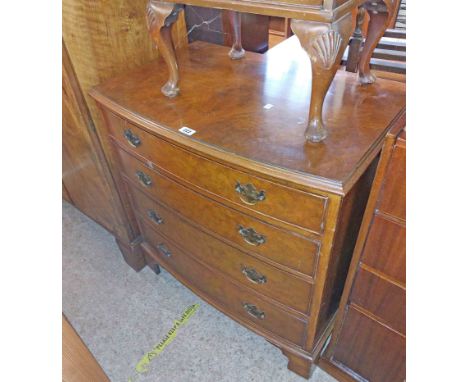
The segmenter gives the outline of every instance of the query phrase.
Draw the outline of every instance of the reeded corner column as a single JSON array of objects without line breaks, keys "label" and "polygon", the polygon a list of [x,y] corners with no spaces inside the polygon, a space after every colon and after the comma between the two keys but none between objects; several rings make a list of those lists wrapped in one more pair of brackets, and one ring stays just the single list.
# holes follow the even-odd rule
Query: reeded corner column
[{"label": "reeded corner column", "polygon": [[172,28],[178,17],[179,12],[183,9],[183,5],[163,2],[156,0],[149,0],[147,6],[147,25],[151,36],[160,53],[169,69],[169,78],[165,85],[161,88],[162,93],[167,97],[171,98],[176,97],[179,93],[179,89],[178,85],[179,79],[179,72],[172,35]]},{"label": "reeded corner column", "polygon": [[361,84],[373,84],[376,80],[375,75],[371,73],[370,66],[370,62],[374,51],[385,32],[392,15],[395,10],[395,0],[368,0],[363,3],[362,7],[366,10],[370,18],[368,27],[367,36],[362,50],[358,67],[359,75],[359,80]]},{"label": "reeded corner column", "polygon": [[309,21],[305,21],[296,19],[292,20],[291,27],[299,39],[302,47],[308,54],[311,60],[312,68],[312,90],[309,114],[309,122],[305,134],[307,140],[314,142],[321,142],[326,138],[328,133],[326,127],[323,122],[322,115],[323,103],[328,90],[339,66],[351,34],[353,26],[352,15],[348,13],[340,19],[332,23],[328,23]]},{"label": "reeded corner column", "polygon": [[245,55],[245,51],[242,46],[241,35],[241,13],[234,11],[227,11],[230,24],[231,28],[231,31],[233,39],[233,44],[231,49],[229,55],[232,60],[237,60],[243,58]]}]

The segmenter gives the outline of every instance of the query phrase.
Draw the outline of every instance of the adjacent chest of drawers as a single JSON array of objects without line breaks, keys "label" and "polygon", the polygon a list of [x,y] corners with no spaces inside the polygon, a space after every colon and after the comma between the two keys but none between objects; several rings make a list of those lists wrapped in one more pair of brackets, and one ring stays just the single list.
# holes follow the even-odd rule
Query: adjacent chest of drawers
[{"label": "adjacent chest of drawers", "polygon": [[[91,92],[101,107],[107,130],[100,133],[134,236],[134,242],[120,246],[127,261],[137,269],[146,264],[158,272],[160,265],[197,294],[224,313],[279,347],[289,359],[288,368],[307,378],[313,363],[330,332],[372,180],[376,160],[383,138],[393,119],[404,108],[404,91],[401,84],[384,86],[388,100],[394,102],[371,123],[353,113],[358,88],[353,77],[346,73],[339,74],[332,89],[341,89],[341,104],[331,99],[326,109],[332,125],[336,126],[334,138],[318,148],[305,143],[298,118],[307,121],[308,89],[296,93],[292,104],[284,90],[291,85],[267,70],[269,56],[247,55],[241,74],[224,59],[226,48],[196,42],[178,58],[191,70],[184,73],[187,89],[182,96],[170,101],[159,94],[157,84],[164,75],[150,65],[108,82]],[[294,68],[289,74],[291,81],[301,78],[300,67],[309,64],[296,47],[285,47]],[[364,89],[360,99],[362,104],[386,102]],[[338,115],[347,111],[350,120],[346,126]],[[273,86],[260,100],[261,86]],[[183,134],[185,126],[196,132],[190,137]],[[238,93],[233,102],[228,96],[234,88]],[[353,92],[353,101],[348,100],[346,92]]]},{"label": "adjacent chest of drawers", "polygon": [[405,122],[403,117],[387,136],[352,261],[331,341],[320,365],[341,381],[402,382],[406,379],[406,312],[406,179],[406,139]]}]

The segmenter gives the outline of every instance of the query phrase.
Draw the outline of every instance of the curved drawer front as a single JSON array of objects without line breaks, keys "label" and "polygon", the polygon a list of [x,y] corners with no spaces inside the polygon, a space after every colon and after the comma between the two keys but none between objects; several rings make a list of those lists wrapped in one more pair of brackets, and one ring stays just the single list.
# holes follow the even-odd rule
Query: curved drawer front
[{"label": "curved drawer front", "polygon": [[222,309],[250,323],[257,328],[263,331],[267,330],[301,347],[306,326],[305,322],[293,316],[249,292],[244,288],[235,285],[220,274],[211,271],[181,251],[176,246],[154,232],[147,240],[152,248],[152,256],[157,256],[156,261],[162,265],[188,286],[201,293],[203,297],[217,302]]},{"label": "curved drawer front", "polygon": [[155,230],[163,234],[191,254],[207,264],[219,270],[238,282],[256,291],[307,315],[312,285],[286,272],[280,270],[240,251],[207,234],[195,226],[183,220],[172,211],[154,202],[136,190],[132,190],[137,210],[140,214],[141,227],[144,237],[150,237]]},{"label": "curved drawer front", "polygon": [[270,225],[217,203],[171,180],[155,171],[150,169],[136,159],[119,149],[125,174],[130,182],[153,197],[177,211],[190,220],[251,252],[254,252],[278,263],[313,277],[315,274],[318,255],[318,247],[317,243]]},{"label": "curved drawer front", "polygon": [[327,196],[309,193],[283,186],[233,169],[180,148],[137,127],[111,114],[109,118],[113,137],[125,148],[143,157],[161,168],[191,184],[246,208],[253,212],[267,215],[275,219],[300,227],[309,231],[321,234],[323,230],[323,223],[327,202]]}]

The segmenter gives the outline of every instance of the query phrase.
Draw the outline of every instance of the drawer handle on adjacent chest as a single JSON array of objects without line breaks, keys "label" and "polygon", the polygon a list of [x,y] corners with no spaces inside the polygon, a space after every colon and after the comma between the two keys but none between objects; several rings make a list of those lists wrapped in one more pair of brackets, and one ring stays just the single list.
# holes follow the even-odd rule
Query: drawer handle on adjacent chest
[{"label": "drawer handle on adjacent chest", "polygon": [[257,191],[254,185],[248,184],[243,185],[239,182],[236,182],[235,191],[240,194],[240,199],[246,204],[250,205],[254,205],[259,202],[265,200],[266,196],[264,191]]},{"label": "drawer handle on adjacent chest", "polygon": [[243,303],[243,307],[247,313],[257,319],[263,320],[265,317],[265,313],[257,308],[255,305],[247,303]]},{"label": "drawer handle on adjacent chest", "polygon": [[133,147],[138,147],[140,144],[141,146],[141,141],[139,137],[132,132],[130,128],[129,128],[124,131],[124,136],[127,140],[129,144]]},{"label": "drawer handle on adjacent chest", "polygon": [[260,245],[265,243],[267,238],[263,235],[258,233],[252,228],[244,228],[241,224],[238,228],[239,235],[240,234],[244,239],[244,241],[251,245],[259,246]]},{"label": "drawer handle on adjacent chest", "polygon": [[136,175],[139,180],[142,184],[143,186],[148,187],[152,185],[152,181],[151,177],[143,172],[138,170],[137,172],[136,170]]},{"label": "drawer handle on adjacent chest", "polygon": [[162,243],[157,245],[157,249],[166,257],[171,257],[172,254],[171,253],[167,247],[163,244]]},{"label": "drawer handle on adjacent chest", "polygon": [[155,223],[159,225],[164,223],[164,221],[156,212],[152,210],[148,210],[147,213],[150,219],[154,221]]},{"label": "drawer handle on adjacent chest", "polygon": [[257,272],[254,268],[250,268],[243,266],[242,271],[242,272],[246,277],[247,279],[253,283],[258,284],[265,284],[267,281],[267,277]]}]

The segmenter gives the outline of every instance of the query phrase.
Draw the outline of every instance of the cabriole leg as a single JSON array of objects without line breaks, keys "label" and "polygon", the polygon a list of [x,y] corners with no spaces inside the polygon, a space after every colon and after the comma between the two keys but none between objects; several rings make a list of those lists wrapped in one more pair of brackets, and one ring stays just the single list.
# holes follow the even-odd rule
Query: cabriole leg
[{"label": "cabriole leg", "polygon": [[162,93],[166,96],[170,98],[177,96],[179,92],[178,81],[179,83],[179,74],[177,61],[172,36],[172,27],[177,18],[179,13],[183,6],[178,4],[161,2],[157,0],[149,0],[147,7],[147,23],[150,34],[166,64],[169,70],[169,78],[165,85],[161,88]]},{"label": "cabriole leg", "polygon": [[311,60],[312,66],[312,90],[309,114],[309,122],[308,127],[305,133],[306,139],[315,142],[321,142],[327,137],[327,131],[322,119],[322,111],[324,99],[339,66],[352,31],[352,15],[349,13],[339,20],[331,24],[318,22],[298,20],[292,20],[291,27],[294,32],[298,37],[303,48],[308,54]]},{"label": "cabriole leg", "polygon": [[357,14],[356,21],[356,26],[349,44],[348,54],[346,66],[346,70],[350,72],[357,72],[360,56],[363,39],[362,28],[366,12],[365,7],[359,7]]},{"label": "cabriole leg", "polygon": [[233,40],[233,45],[229,53],[230,59],[237,60],[243,58],[245,55],[245,51],[242,47],[241,34],[241,13],[234,11],[227,11],[230,23]]},{"label": "cabriole leg", "polygon": [[376,77],[371,73],[370,66],[370,62],[374,51],[385,32],[390,18],[390,14],[389,10],[392,10],[392,5],[393,1],[391,0],[379,1],[373,0],[371,1],[367,1],[363,6],[368,13],[370,18],[368,28],[367,35],[361,54],[359,65],[359,80],[361,84],[371,84],[376,81]]}]

